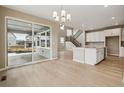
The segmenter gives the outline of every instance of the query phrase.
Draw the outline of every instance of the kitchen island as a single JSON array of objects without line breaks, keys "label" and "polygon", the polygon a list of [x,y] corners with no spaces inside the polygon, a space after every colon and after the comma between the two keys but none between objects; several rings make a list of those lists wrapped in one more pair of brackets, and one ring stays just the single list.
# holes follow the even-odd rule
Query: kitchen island
[{"label": "kitchen island", "polygon": [[73,61],[74,61],[87,64],[94,65],[100,62],[104,59],[104,48],[103,47],[99,48],[90,48],[76,47],[77,48],[73,48]]}]

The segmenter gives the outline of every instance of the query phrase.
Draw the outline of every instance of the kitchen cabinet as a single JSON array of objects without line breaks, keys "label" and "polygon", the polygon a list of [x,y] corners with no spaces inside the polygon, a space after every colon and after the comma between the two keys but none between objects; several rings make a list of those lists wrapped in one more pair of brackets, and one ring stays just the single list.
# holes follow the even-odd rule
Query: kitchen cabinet
[{"label": "kitchen cabinet", "polygon": [[104,30],[105,36],[119,36],[121,31],[121,29],[119,28],[114,29]]},{"label": "kitchen cabinet", "polygon": [[104,48],[103,47],[101,48],[79,48],[75,47],[77,48],[73,48],[73,59],[74,61],[87,64],[94,65],[100,62],[104,59]]},{"label": "kitchen cabinet", "polygon": [[[90,32],[86,33],[86,42],[104,42],[105,41],[105,37],[108,36],[120,36],[121,28],[115,28],[117,29],[112,29],[101,31],[94,32]],[[122,40],[124,41],[124,32],[123,30]]]},{"label": "kitchen cabinet", "polygon": [[120,47],[120,57],[124,57],[124,47]]},{"label": "kitchen cabinet", "polygon": [[88,42],[92,41],[91,37],[92,38],[91,34],[92,36],[92,33],[86,33],[86,42]]},{"label": "kitchen cabinet", "polygon": [[104,59],[104,48],[85,48],[85,63],[87,64],[94,65],[100,62]]},{"label": "kitchen cabinet", "polygon": [[86,48],[81,48],[77,47],[79,48],[75,47],[77,48],[73,48],[73,61],[79,62],[81,63],[85,63],[84,60],[85,62],[84,58],[85,54],[84,55],[85,49]]},{"label": "kitchen cabinet", "polygon": [[100,32],[94,32],[86,33],[86,42],[103,42],[104,40],[104,35],[103,31],[98,31]]},{"label": "kitchen cabinet", "polygon": [[105,38],[104,31],[100,31],[99,34],[99,40],[103,42],[105,41]]}]

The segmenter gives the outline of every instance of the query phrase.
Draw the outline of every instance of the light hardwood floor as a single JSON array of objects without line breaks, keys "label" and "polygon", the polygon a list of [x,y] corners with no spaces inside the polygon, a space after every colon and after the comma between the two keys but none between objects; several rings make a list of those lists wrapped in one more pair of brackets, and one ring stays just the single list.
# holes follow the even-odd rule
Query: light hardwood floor
[{"label": "light hardwood floor", "polygon": [[122,72],[123,64],[122,64],[124,60],[120,58],[114,57],[109,57],[105,60],[99,64],[95,66],[92,66],[87,64],[83,64],[76,62],[72,61],[72,52],[68,52],[70,51],[66,52],[60,52],[60,54],[59,59],[45,62],[32,65],[25,66],[13,69],[11,69],[6,72],[7,78],[7,80],[2,82],[0,82],[0,86],[124,86],[124,85],[122,82]]}]

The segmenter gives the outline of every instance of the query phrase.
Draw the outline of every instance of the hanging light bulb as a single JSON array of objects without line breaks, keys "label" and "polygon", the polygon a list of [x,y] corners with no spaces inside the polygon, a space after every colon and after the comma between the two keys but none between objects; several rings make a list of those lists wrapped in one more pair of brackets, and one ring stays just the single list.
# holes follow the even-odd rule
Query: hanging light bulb
[{"label": "hanging light bulb", "polygon": [[64,30],[64,24],[60,24],[60,29],[63,30]]},{"label": "hanging light bulb", "polygon": [[55,21],[59,21],[59,16],[56,16]]},{"label": "hanging light bulb", "polygon": [[71,14],[67,14],[67,21],[71,21]]},{"label": "hanging light bulb", "polygon": [[60,25],[60,29],[63,30],[64,30],[64,26],[65,22],[71,22],[71,14],[69,12],[67,15],[66,11],[61,8],[61,13],[59,17],[58,14],[55,10],[53,13],[53,17],[55,21],[59,21]]},{"label": "hanging light bulb", "polygon": [[66,16],[66,12],[67,11],[63,10],[61,12],[61,17],[65,17]]},{"label": "hanging light bulb", "polygon": [[55,10],[53,13],[53,18],[56,18],[57,16],[57,12]]},{"label": "hanging light bulb", "polygon": [[63,24],[66,20],[66,18],[65,17],[61,17],[61,21]]}]

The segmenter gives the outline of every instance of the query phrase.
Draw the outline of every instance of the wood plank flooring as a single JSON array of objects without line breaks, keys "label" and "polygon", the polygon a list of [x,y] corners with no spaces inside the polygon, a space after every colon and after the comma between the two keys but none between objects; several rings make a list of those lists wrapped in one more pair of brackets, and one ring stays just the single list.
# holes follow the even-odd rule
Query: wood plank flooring
[{"label": "wood plank flooring", "polygon": [[15,86],[15,87],[19,86],[23,87],[28,86],[67,86],[107,86],[124,86],[123,82],[122,84],[122,79],[123,65],[124,59],[116,57],[109,57],[100,63],[94,66],[89,65],[87,64],[83,64],[76,62],[72,61],[72,52],[68,51],[66,52],[62,51],[64,52],[60,52],[60,54],[59,59],[45,62],[40,63],[26,66],[21,67],[13,69],[11,69],[6,72],[7,78],[7,80],[2,82],[0,82],[0,86],[8,86],[6,87]]}]

